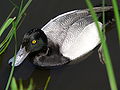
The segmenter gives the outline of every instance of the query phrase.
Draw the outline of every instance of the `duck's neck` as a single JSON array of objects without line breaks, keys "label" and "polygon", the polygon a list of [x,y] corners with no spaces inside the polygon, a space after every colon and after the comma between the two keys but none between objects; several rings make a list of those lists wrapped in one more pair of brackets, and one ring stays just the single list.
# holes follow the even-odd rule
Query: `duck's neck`
[{"label": "duck's neck", "polygon": [[53,40],[48,39],[48,46],[47,46],[49,50],[47,55],[60,54],[61,54],[60,51],[59,45],[54,43],[54,42],[51,41]]}]

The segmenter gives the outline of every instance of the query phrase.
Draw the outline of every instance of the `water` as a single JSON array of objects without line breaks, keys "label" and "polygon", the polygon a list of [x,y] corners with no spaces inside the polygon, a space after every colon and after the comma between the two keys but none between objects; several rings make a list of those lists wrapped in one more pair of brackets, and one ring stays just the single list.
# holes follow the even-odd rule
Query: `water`
[{"label": "water", "polygon": [[[105,65],[101,64],[98,57],[97,53],[97,49],[96,48],[92,55],[89,56],[86,60],[74,65],[61,67],[62,68],[57,68],[52,70],[48,70],[43,68],[36,68],[33,64],[29,62],[29,58],[26,58],[26,60],[19,67],[15,68],[15,71],[14,76],[17,80],[22,79],[23,81],[24,87],[27,87],[29,83],[30,78],[32,78],[36,87],[36,89],[34,90],[42,90],[49,75],[51,76],[51,80],[48,87],[48,90],[110,90],[110,88],[107,76]],[[72,10],[86,8],[86,6],[84,0],[77,0],[71,1],[73,0],[34,0],[27,11],[27,15],[23,23],[19,29],[17,33],[18,45],[18,49],[20,45],[22,40],[23,35],[32,28],[40,28],[44,26],[49,20],[62,13]],[[107,35],[107,40],[109,47],[112,60],[115,71],[116,77],[118,83],[119,89],[120,87],[120,71],[119,67],[120,63],[119,56],[120,51],[119,49],[117,35],[115,27],[114,29],[110,31]],[[6,83],[7,82],[11,67],[8,65],[8,61],[14,54],[14,42],[12,41],[6,52],[0,57],[0,90],[4,90]],[[2,0],[0,4],[0,25],[2,24],[9,13],[13,6],[6,0]],[[98,5],[101,1],[96,0],[92,0],[95,5]],[[109,2],[106,4],[109,4],[110,0],[105,0]]]}]

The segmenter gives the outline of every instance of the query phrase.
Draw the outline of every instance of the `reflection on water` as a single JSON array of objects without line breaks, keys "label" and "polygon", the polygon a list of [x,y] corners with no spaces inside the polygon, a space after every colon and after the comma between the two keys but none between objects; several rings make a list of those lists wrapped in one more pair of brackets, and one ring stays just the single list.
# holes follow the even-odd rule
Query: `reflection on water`
[{"label": "reflection on water", "polygon": [[[44,87],[44,85],[49,75],[49,70],[47,70],[42,68],[40,69],[39,67],[39,69],[34,66],[31,62],[28,61],[30,60],[26,60],[29,58],[26,58],[25,62],[18,67],[15,67],[14,77],[16,78],[17,82],[19,82],[19,79],[22,79],[23,83],[23,85],[26,89],[28,87],[30,79],[32,78],[33,80],[33,82],[35,86],[38,90],[43,87]],[[2,78],[0,78],[1,83],[0,88],[0,90],[3,90],[5,88],[6,82],[7,82],[11,67],[11,66],[6,63],[7,64],[6,66],[4,62],[4,66],[2,66],[2,69],[0,74]]]},{"label": "reflection on water", "polygon": [[[94,51],[92,55],[89,56],[86,60],[74,65],[69,66],[67,65],[63,67],[58,67],[51,70],[35,67],[29,60],[29,58],[26,58],[22,64],[18,67],[15,68],[15,72],[14,75],[17,80],[20,79],[24,80],[23,81],[24,87],[27,87],[29,83],[30,78],[32,78],[36,87],[36,89],[34,90],[42,90],[49,75],[52,77],[48,86],[48,90],[86,90],[106,90],[110,90],[109,82],[107,76],[105,65],[101,64],[98,57],[97,52],[97,50]],[[2,63],[0,63],[0,90],[4,90],[6,83],[8,79],[9,73],[11,68],[8,64],[8,60],[13,54],[14,53],[10,53],[11,49],[12,48],[8,48],[7,52],[3,55],[3,59],[1,56],[0,58],[2,58]],[[116,46],[111,45],[110,50],[113,51],[112,55],[111,55],[113,59],[112,58],[115,69],[115,72],[117,72],[116,77],[118,82],[120,80],[119,75],[120,75],[119,64],[119,53],[120,51],[119,46],[115,45]],[[117,37],[114,29],[113,31],[109,33],[109,35],[113,35],[115,36],[114,40],[112,37],[108,38],[109,43],[112,39],[113,44],[114,43],[117,41]]]},{"label": "reflection on water", "polygon": [[[35,90],[43,90],[43,89],[48,78],[48,76],[51,76],[56,81],[55,77],[56,78],[59,78],[61,76],[61,72],[63,72],[65,67],[67,66],[60,67],[56,67],[51,69],[49,69],[38,67],[32,64],[29,60],[29,58],[26,58],[24,61],[19,67],[15,67],[14,76],[17,81],[18,86],[19,84],[19,80],[21,79],[23,83],[24,88],[27,88],[30,82],[31,77],[33,79],[33,83],[35,87]],[[3,58],[5,59],[1,61],[3,61],[1,65],[0,64],[1,68],[2,66],[0,74],[1,75],[0,80],[0,90],[4,90],[6,84],[8,79],[11,68],[10,64],[9,66],[8,64],[8,60],[9,59],[5,60],[7,58]]]}]

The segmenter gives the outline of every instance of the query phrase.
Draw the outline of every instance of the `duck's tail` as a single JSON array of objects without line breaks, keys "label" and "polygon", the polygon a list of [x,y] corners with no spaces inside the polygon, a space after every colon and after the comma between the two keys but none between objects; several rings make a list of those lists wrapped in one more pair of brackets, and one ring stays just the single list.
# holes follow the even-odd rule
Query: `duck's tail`
[{"label": "duck's tail", "polygon": [[[113,8],[110,10],[105,12],[105,22],[106,32],[111,31],[109,30],[113,30],[112,29],[115,25],[115,20]],[[104,18],[100,19],[103,20],[103,19]]]},{"label": "duck's tail", "polygon": [[102,22],[103,22],[103,13],[102,15],[104,9],[105,15],[105,25],[102,25],[106,27],[106,32],[110,31],[111,29],[111,27],[112,29],[115,24],[115,21],[113,7],[111,6],[106,6],[104,7],[99,7],[94,9],[97,14],[101,14],[99,18],[99,21]]}]

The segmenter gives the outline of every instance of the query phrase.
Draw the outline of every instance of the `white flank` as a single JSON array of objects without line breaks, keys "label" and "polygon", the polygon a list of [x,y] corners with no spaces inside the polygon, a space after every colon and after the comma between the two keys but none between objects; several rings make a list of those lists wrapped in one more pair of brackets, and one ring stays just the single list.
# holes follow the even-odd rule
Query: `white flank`
[{"label": "white flank", "polygon": [[[95,22],[94,22],[90,24],[83,29],[85,30],[82,30],[82,31],[79,36],[78,36],[70,47],[69,50],[66,46],[67,49],[62,51],[63,55],[64,56],[70,58],[72,60],[73,60],[86,54],[95,48],[100,42],[100,40],[97,28],[95,24]],[[101,28],[102,28],[102,23],[100,22],[98,22]]]}]

